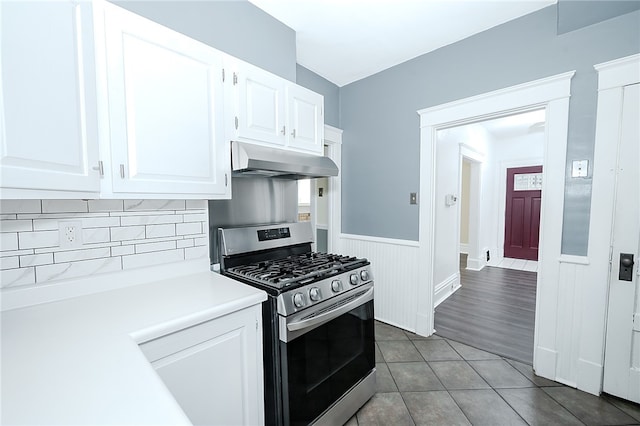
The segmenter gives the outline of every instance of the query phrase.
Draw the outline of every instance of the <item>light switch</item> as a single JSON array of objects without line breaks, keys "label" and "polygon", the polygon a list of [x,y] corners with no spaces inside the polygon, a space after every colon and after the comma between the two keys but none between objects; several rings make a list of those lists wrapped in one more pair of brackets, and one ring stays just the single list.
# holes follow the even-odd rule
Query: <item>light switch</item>
[{"label": "light switch", "polygon": [[410,204],[415,205],[417,204],[417,193],[413,192],[411,193],[410,194]]},{"label": "light switch", "polygon": [[582,177],[587,177],[588,173],[588,160],[574,160],[572,163],[572,176],[573,178]]}]

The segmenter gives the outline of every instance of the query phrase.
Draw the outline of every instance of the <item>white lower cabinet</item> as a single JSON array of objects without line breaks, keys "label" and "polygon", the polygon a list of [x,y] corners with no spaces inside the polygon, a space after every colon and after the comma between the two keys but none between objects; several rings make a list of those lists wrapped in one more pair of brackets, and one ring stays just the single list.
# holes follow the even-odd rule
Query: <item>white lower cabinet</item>
[{"label": "white lower cabinet", "polygon": [[262,349],[261,305],[255,306],[185,329],[139,345],[143,352],[194,425],[255,425],[264,423]]}]

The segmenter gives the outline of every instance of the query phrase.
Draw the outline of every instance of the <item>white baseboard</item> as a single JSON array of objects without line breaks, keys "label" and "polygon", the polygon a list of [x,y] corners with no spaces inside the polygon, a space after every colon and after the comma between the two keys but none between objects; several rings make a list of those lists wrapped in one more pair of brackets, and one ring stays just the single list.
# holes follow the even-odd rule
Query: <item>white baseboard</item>
[{"label": "white baseboard", "polygon": [[581,390],[592,394],[598,396],[601,392],[603,372],[603,365],[582,359],[579,359],[577,363],[577,376],[578,380],[577,384],[577,388]]},{"label": "white baseboard", "polygon": [[425,325],[429,324],[430,320],[429,315],[421,313],[416,313],[416,329],[415,333],[421,336],[427,337],[432,335],[436,330],[430,329]]},{"label": "white baseboard", "polygon": [[483,269],[486,265],[486,262],[481,258],[467,258],[467,265],[466,269],[475,271],[479,271]]},{"label": "white baseboard", "polygon": [[556,381],[556,373],[557,351],[539,346],[535,348],[534,361],[534,370],[537,375],[547,379]]},{"label": "white baseboard", "polygon": [[460,286],[460,273],[456,272],[446,279],[440,283],[436,285],[435,290],[435,303],[434,308],[436,307],[445,300],[457,290]]},{"label": "white baseboard", "polygon": [[460,253],[467,254],[468,254],[469,250],[468,245],[468,243],[460,243]]}]

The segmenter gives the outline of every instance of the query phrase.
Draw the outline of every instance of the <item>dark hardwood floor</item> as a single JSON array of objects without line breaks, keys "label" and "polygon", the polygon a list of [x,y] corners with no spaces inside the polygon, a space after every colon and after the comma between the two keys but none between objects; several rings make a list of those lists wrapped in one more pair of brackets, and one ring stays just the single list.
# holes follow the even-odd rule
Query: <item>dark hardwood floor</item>
[{"label": "dark hardwood floor", "polygon": [[532,364],[537,273],[532,272],[512,270],[494,267],[486,267],[480,271],[466,271],[466,256],[461,257],[461,288],[435,309],[435,329],[437,335],[515,360]]}]

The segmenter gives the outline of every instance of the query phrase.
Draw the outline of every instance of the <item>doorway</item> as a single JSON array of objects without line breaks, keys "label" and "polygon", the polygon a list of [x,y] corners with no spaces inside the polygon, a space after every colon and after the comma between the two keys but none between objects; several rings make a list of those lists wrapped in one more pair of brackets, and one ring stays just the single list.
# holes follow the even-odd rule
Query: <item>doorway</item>
[{"label": "doorway", "polygon": [[541,203],[542,195],[542,166],[507,168],[506,191],[504,258],[538,261],[538,257]]},{"label": "doorway", "polygon": [[[436,223],[435,244],[437,248],[435,276],[437,280],[449,274],[442,271],[449,264],[455,264],[459,285],[454,294],[442,295],[438,280],[436,286],[435,330],[439,335],[494,353],[531,364],[533,352],[536,282],[536,273],[486,267],[491,256],[495,256],[504,242],[501,235],[505,235],[513,241],[512,247],[537,247],[541,196],[542,170],[540,166],[512,168],[504,165],[518,164],[543,158],[545,131],[545,110],[538,109],[441,130],[437,134],[436,202],[455,188],[455,173],[459,174],[459,192],[452,199],[459,198],[458,222],[454,223],[449,218],[455,218],[455,209],[451,209],[450,197],[446,198],[444,205],[435,205]],[[456,245],[460,248],[447,256],[448,248]],[[519,227],[527,233],[526,239],[522,232],[512,236]],[[448,153],[459,150],[459,167],[458,158]],[[499,232],[506,222],[506,232]],[[507,217],[500,222],[498,216]]]},{"label": "doorway", "polygon": [[434,289],[435,221],[434,208],[439,200],[435,200],[435,178],[437,167],[435,159],[437,135],[438,130],[533,110],[544,109],[548,115],[545,133],[543,166],[545,171],[543,186],[544,197],[541,208],[540,260],[541,264],[537,279],[534,344],[534,370],[544,377],[554,378],[556,370],[555,353],[548,348],[554,347],[557,325],[554,317],[549,318],[540,312],[556,312],[557,293],[555,269],[560,253],[562,234],[562,213],[563,209],[570,85],[574,72],[569,72],[418,111],[421,119],[420,184],[420,193],[423,204],[420,210],[420,234],[419,238],[420,256],[424,261],[420,266],[420,275],[424,280],[417,288],[416,296],[417,302],[416,329],[418,334],[428,336],[434,332]]},{"label": "doorway", "polygon": [[325,124],[324,129],[324,155],[332,160],[338,166],[339,172],[338,176],[323,178],[302,180],[298,181],[298,221],[311,221],[315,241],[313,249],[316,251],[333,253],[340,252],[338,245],[341,228],[341,154],[342,130]]}]

